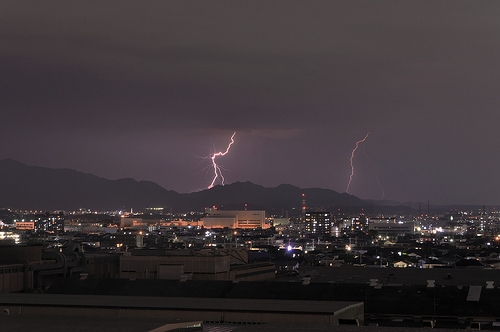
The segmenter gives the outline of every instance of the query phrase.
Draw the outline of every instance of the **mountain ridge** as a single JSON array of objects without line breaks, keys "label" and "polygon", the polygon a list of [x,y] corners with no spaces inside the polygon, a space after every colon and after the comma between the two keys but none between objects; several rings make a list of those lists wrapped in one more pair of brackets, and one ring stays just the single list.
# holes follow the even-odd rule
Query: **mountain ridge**
[{"label": "mountain ridge", "polygon": [[21,209],[72,210],[83,207],[98,210],[111,210],[153,207],[168,207],[175,211],[199,211],[206,207],[216,206],[226,209],[262,209],[279,213],[283,211],[300,214],[302,194],[306,196],[308,207],[315,210],[360,209],[371,204],[355,196],[321,188],[301,188],[288,184],[284,184],[269,188],[249,182],[237,182],[223,186],[219,185],[212,188],[190,193],[181,194],[163,187],[151,181],[140,181],[130,178],[110,180],[90,174],[67,168],[59,169],[27,165],[12,159],[0,160],[0,207]]}]

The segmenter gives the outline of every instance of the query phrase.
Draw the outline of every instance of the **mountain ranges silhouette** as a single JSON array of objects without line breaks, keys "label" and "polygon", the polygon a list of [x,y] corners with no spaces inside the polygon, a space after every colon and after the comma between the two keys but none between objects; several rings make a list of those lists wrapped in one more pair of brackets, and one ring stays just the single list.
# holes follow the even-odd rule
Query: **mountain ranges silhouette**
[{"label": "mountain ranges silhouette", "polygon": [[306,196],[308,208],[326,211],[335,211],[339,209],[356,210],[377,205],[363,200],[355,196],[327,189],[313,188],[302,189],[291,185],[285,184],[272,188],[268,188],[248,182],[240,182],[191,193],[182,194],[164,188],[153,182],[136,180],[129,178],[110,180],[70,169],[57,169],[27,165],[11,159],[0,160],[0,208],[54,210],[72,210],[83,208],[98,210],[139,209],[149,207],[166,207],[175,212],[190,211],[202,211],[206,207],[216,206],[223,209],[263,209],[269,212],[273,211],[277,213],[288,211],[292,214],[300,214],[302,194]]}]

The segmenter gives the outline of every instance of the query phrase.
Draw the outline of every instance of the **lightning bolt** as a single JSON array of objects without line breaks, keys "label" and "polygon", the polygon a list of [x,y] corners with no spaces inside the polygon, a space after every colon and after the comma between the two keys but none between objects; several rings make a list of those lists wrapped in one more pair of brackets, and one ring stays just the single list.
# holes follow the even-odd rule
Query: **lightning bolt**
[{"label": "lightning bolt", "polygon": [[225,181],[224,177],[220,168],[217,164],[215,160],[217,157],[226,155],[229,151],[231,147],[234,142],[234,137],[236,133],[234,131],[231,137],[231,141],[224,152],[218,152],[209,157],[211,159],[214,173],[214,175],[213,179],[211,183],[208,187],[207,189],[211,189],[219,176],[221,179],[220,181],[223,186]]},{"label": "lightning bolt", "polygon": [[346,193],[349,193],[349,189],[354,173],[354,168],[353,161],[354,155],[359,146],[359,144],[364,142],[368,137],[370,133],[369,131],[362,140],[356,142],[355,148],[353,150],[351,154],[350,161],[351,168],[351,172],[347,186]]}]

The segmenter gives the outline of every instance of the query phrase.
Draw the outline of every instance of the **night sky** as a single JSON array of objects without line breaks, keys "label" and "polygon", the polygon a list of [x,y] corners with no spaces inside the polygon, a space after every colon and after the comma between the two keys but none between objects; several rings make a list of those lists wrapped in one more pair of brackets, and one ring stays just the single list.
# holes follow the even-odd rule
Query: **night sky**
[{"label": "night sky", "polygon": [[178,193],[205,189],[212,180],[210,154],[225,149],[234,130],[235,141],[227,155],[218,158],[227,182],[248,181],[268,187],[286,183],[305,188],[322,187],[345,193],[351,171],[350,156],[358,141],[370,134],[354,155],[355,172],[348,192],[362,198],[379,199],[383,198],[401,201],[429,201],[433,204],[457,203],[478,204],[500,204],[500,1],[148,1],[18,1],[0,1],[0,159],[11,158],[30,165],[58,168],[70,168],[110,179],[129,177],[139,180],[150,180]]}]

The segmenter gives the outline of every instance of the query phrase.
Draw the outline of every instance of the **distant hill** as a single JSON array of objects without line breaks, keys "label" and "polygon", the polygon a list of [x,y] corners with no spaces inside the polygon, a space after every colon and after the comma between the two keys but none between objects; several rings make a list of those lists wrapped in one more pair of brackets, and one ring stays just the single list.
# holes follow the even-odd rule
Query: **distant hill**
[{"label": "distant hill", "polygon": [[242,209],[246,207],[250,209],[264,209],[269,212],[280,213],[287,210],[291,215],[300,213],[302,194],[305,194],[308,208],[335,212],[340,209],[344,212],[359,211],[363,208],[372,210],[380,208],[372,202],[366,202],[352,195],[327,189],[313,188],[302,189],[291,185],[284,184],[274,188],[268,188],[248,182],[240,182],[188,194],[181,194],[164,188],[152,182],[129,179],[110,180],[69,169],[56,169],[26,165],[12,159],[0,160],[0,208],[40,209],[49,210],[59,209],[72,210],[82,207],[100,210],[108,210],[153,207],[167,207],[177,211],[195,210],[200,211],[205,207],[215,206],[225,209]]},{"label": "distant hill", "polygon": [[269,212],[281,213],[281,209],[293,213],[293,209],[300,213],[302,198],[302,194],[305,194],[307,207],[313,209],[332,210],[334,207],[339,208],[359,208],[367,204],[364,201],[354,196],[347,194],[341,194],[333,190],[314,188],[303,189],[291,185],[285,184],[272,188],[268,188],[248,182],[238,182],[224,186],[217,186],[211,189],[184,195],[193,203],[202,206],[223,206],[224,209],[243,209],[247,203],[247,209],[264,209]]},{"label": "distant hill", "polygon": [[116,180],[109,180],[85,173],[69,169],[55,169],[43,167],[29,166],[11,159],[0,160],[0,207],[7,207],[33,209],[77,209],[81,207],[96,209],[115,209],[163,205],[180,201],[180,195],[173,191],[169,191],[152,182],[143,181],[139,182],[129,178]]}]

